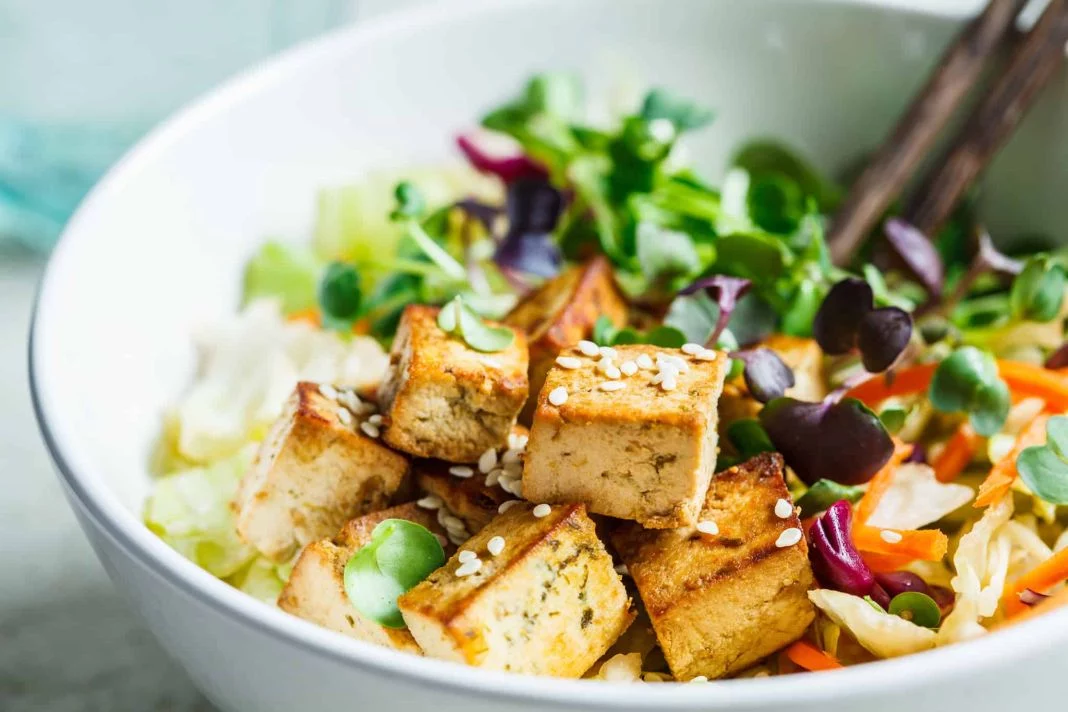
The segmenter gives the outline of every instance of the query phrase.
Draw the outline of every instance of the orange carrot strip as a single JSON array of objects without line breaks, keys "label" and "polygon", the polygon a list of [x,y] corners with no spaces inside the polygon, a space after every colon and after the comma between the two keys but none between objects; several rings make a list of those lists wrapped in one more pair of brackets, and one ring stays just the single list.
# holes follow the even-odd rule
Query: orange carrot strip
[{"label": "orange carrot strip", "polygon": [[911,556],[905,556],[875,553],[860,551],[861,557],[871,570],[875,573],[889,573],[899,571],[915,560]]},{"label": "orange carrot strip", "polygon": [[941,482],[948,482],[959,476],[971,461],[981,440],[969,423],[965,420],[957,429],[947,442],[943,450],[932,463],[936,478]]},{"label": "orange carrot strip", "polygon": [[321,325],[321,315],[317,308],[309,308],[289,314],[286,318],[289,322],[305,322],[317,327]]},{"label": "orange carrot strip", "polygon": [[993,466],[990,472],[979,487],[974,506],[983,507],[997,501],[1007,493],[1018,476],[1016,461],[1021,452],[1028,447],[1044,444],[1046,438],[1045,429],[1049,416],[1045,414],[1038,414],[1019,433],[1010,452]]},{"label": "orange carrot strip", "polygon": [[843,666],[836,658],[808,642],[803,640],[799,640],[786,648],[784,651],[789,660],[805,670],[812,671],[821,671],[842,668]]},{"label": "orange carrot strip", "polygon": [[1033,606],[1027,606],[1017,600],[1022,609],[1013,614],[1009,614],[993,628],[996,629],[1019,623],[1068,604],[1068,587]]},{"label": "orange carrot strip", "polygon": [[1007,586],[1003,595],[1003,604],[1007,615],[1011,617],[1024,611],[1028,606],[1020,601],[1019,594],[1026,589],[1041,593],[1064,581],[1068,580],[1068,549],[1062,549]]},{"label": "orange carrot strip", "polygon": [[854,543],[860,552],[906,558],[911,560],[919,559],[929,561],[938,561],[944,557],[948,549],[948,538],[943,532],[934,529],[914,530],[891,530],[902,538],[898,541],[889,542],[884,539],[880,528],[861,525],[853,528]]},{"label": "orange carrot strip", "polygon": [[862,525],[874,513],[879,501],[892,484],[894,472],[900,465],[912,452],[913,446],[894,438],[894,450],[890,458],[868,483],[868,487],[864,495],[854,508],[854,517],[857,525]]},{"label": "orange carrot strip", "polygon": [[[1043,398],[1050,409],[1059,412],[1068,411],[1068,378],[1060,372],[1021,362],[998,360],[998,369],[1001,376],[1015,396]],[[924,364],[897,371],[888,384],[886,376],[875,376],[855,386],[846,392],[844,397],[855,398],[870,406],[874,406],[891,397],[920,393],[928,388],[937,364]]]}]

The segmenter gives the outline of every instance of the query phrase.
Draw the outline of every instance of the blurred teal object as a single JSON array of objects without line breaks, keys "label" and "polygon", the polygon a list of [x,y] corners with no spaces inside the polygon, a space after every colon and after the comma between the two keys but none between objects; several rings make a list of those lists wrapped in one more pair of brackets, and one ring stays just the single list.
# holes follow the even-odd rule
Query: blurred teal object
[{"label": "blurred teal object", "polygon": [[146,3],[142,0],[0,0],[0,244],[13,240],[42,251],[49,249],[84,195],[115,160],[158,121],[190,99],[257,60],[355,17],[359,0],[158,0]]}]

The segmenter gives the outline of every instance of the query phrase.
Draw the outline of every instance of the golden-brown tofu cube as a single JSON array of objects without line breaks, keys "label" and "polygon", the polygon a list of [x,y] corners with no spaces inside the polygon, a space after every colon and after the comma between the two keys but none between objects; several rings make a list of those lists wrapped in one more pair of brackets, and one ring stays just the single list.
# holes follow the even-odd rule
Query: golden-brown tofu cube
[{"label": "golden-brown tofu cube", "polygon": [[[361,548],[370,542],[373,529],[385,519],[403,519],[420,524],[444,539],[444,530],[437,522],[434,512],[410,503],[372,513],[348,522],[336,537],[311,544],[303,550],[278,600],[279,607],[291,614],[354,638],[381,645],[420,654],[421,650],[407,629],[396,629],[385,627],[362,616],[350,601],[345,589],[343,574],[347,562]],[[453,550],[446,540],[445,545],[447,552]]]},{"label": "golden-brown tofu cube", "polygon": [[713,471],[717,454],[717,401],[723,385],[727,361],[725,354],[705,351],[695,355],[646,345],[628,345],[609,350],[611,367],[606,366],[604,357],[586,357],[577,349],[566,354],[575,361],[551,369],[539,397],[527,450],[522,485],[524,498],[542,503],[584,502],[593,513],[637,521],[649,528],[671,528],[694,523]]},{"label": "golden-brown tofu cube", "polygon": [[[796,384],[785,392],[788,396],[817,403],[827,395],[828,389],[823,369],[823,353],[815,340],[776,334],[767,338],[761,345],[776,352],[787,366],[793,370]],[[721,434],[725,433],[726,426],[737,420],[755,418],[762,407],[749,393],[742,379],[738,379],[725,385],[719,404],[719,421]]]},{"label": "golden-brown tofu cube", "polygon": [[[427,655],[491,669],[538,675],[580,677],[611,645],[634,619],[626,590],[582,505],[575,504],[553,507],[547,513],[528,504],[513,506],[467,542],[446,565],[398,599],[398,606],[412,634]],[[465,551],[475,552],[477,563],[459,560]]]},{"label": "golden-brown tofu cube", "polygon": [[526,332],[530,346],[530,392],[532,396],[523,412],[524,423],[529,421],[536,405],[536,397],[553,362],[560,352],[589,337],[598,318],[605,315],[617,328],[625,325],[628,315],[627,301],[615,282],[611,264],[605,257],[599,256],[566,270],[546,283],[516,306],[504,319],[505,323]]},{"label": "golden-brown tofu cube", "polygon": [[445,332],[437,325],[438,308],[413,304],[406,308],[399,325],[390,355],[390,368],[378,394],[385,416],[384,438],[391,446],[419,457],[440,459],[456,463],[474,463],[487,449],[503,447],[528,394],[528,363],[526,338],[517,330],[510,346],[501,352],[481,353],[467,346],[464,341]]},{"label": "golden-brown tofu cube", "polygon": [[[243,478],[234,502],[238,532],[245,541],[271,560],[286,561],[302,546],[332,535],[349,519],[386,507],[408,471],[409,459],[360,430],[367,413],[355,414],[333,398],[325,396],[315,383],[301,382],[290,398],[281,416],[272,426],[261,446],[250,469]],[[373,425],[366,429],[375,432]]]},{"label": "golden-brown tofu cube", "polygon": [[792,502],[784,481],[781,455],[766,453],[718,474],[712,481],[700,513],[704,531],[719,529],[715,535],[691,528],[655,532],[627,522],[612,534],[612,541],[633,578],[673,675],[680,681],[703,675],[711,679],[738,672],[800,637],[814,618],[814,608],[806,596],[814,581],[807,554],[807,545],[794,509],[784,519],[775,512],[779,499]]}]

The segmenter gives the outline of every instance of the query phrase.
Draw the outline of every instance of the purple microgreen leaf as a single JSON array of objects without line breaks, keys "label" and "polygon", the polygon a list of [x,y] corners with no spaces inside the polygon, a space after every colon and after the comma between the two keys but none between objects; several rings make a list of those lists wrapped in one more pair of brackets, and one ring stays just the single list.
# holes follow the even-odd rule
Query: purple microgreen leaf
[{"label": "purple microgreen leaf", "polygon": [[1048,357],[1044,363],[1044,367],[1051,370],[1064,368],[1068,367],[1068,342],[1066,342],[1061,346]]},{"label": "purple microgreen leaf", "polygon": [[984,272],[988,270],[1015,276],[1023,270],[1023,263],[1000,252],[994,245],[991,237],[986,230],[982,230],[977,237],[978,247],[974,263],[981,266]]},{"label": "purple microgreen leaf", "polygon": [[843,484],[853,485],[865,483],[889,460],[894,448],[892,440],[876,414],[855,398],[845,398],[837,402],[812,403],[785,397],[770,401],[759,414],[759,419],[776,448],[801,479],[808,484],[827,479]]},{"label": "purple microgreen leaf", "polygon": [[927,236],[905,220],[898,218],[891,218],[884,224],[884,232],[888,243],[909,269],[919,280],[931,297],[937,297],[941,294],[944,280],[944,267],[939,253]]},{"label": "purple microgreen leaf", "polygon": [[922,443],[914,443],[912,450],[904,462],[912,463],[927,464],[928,462],[928,455],[926,447],[924,447]]},{"label": "purple microgreen leaf", "polygon": [[912,331],[912,320],[910,315],[902,309],[894,307],[886,307],[871,311],[861,320],[857,331],[856,342],[860,351],[864,368],[871,373],[878,373],[890,368],[903,352],[911,339]]},{"label": "purple microgreen leaf", "polygon": [[772,349],[765,348],[730,353],[732,357],[744,362],[743,377],[750,394],[762,404],[783,396],[786,390],[795,385],[795,377],[793,372]]},{"label": "purple microgreen leaf", "polygon": [[861,321],[873,310],[874,298],[872,288],[866,281],[856,278],[848,278],[840,281],[831,288],[816,313],[813,323],[813,335],[823,351],[831,355],[838,355],[850,352],[856,345],[857,334]]},{"label": "purple microgreen leaf", "polygon": [[458,208],[471,217],[479,221],[489,233],[493,233],[494,225],[497,219],[503,212],[502,208],[488,204],[472,198],[466,198],[455,203],[454,207]]},{"label": "purple microgreen leaf", "polygon": [[547,179],[548,173],[544,168],[525,155],[519,154],[508,156],[493,156],[471,136],[459,135],[456,140],[458,146],[472,166],[480,172],[497,176],[507,184],[524,179]]},{"label": "purple microgreen leaf", "polygon": [[852,514],[850,504],[847,500],[838,500],[812,524],[809,530],[809,555],[814,573],[821,586],[863,597],[871,593],[876,580],[874,574],[863,560],[851,539],[851,524]]},{"label": "purple microgreen leaf", "polygon": [[1036,605],[1049,598],[1049,595],[1034,591],[1033,589],[1026,588],[1018,594],[1020,602],[1030,607]]},{"label": "purple microgreen leaf", "polygon": [[501,268],[543,277],[552,277],[558,273],[562,262],[561,252],[551,234],[563,210],[563,198],[560,192],[543,180],[523,179],[510,184],[507,199],[508,230],[494,254],[494,260]]},{"label": "purple microgreen leaf", "polygon": [[747,279],[725,275],[712,275],[695,281],[678,292],[682,296],[691,295],[704,290],[714,299],[719,311],[715,328],[706,343],[710,345],[715,344],[719,336],[726,327],[738,302],[750,289],[752,285],[751,281]]}]

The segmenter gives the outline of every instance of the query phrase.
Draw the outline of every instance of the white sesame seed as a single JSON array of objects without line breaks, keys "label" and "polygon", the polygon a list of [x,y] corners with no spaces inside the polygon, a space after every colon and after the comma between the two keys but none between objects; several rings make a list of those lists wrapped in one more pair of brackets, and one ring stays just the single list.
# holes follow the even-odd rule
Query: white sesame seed
[{"label": "white sesame seed", "polygon": [[617,352],[614,348],[606,346],[601,346],[598,350],[600,354],[604,358],[610,358],[614,359],[617,355]]},{"label": "white sesame seed", "polygon": [[904,536],[898,532],[890,530],[880,530],[880,538],[887,543],[894,544],[901,542]]},{"label": "white sesame seed", "polygon": [[327,384],[320,384],[318,387],[318,392],[326,398],[336,401],[339,395],[338,391],[331,385]]},{"label": "white sesame seed", "polygon": [[364,405],[357,395],[351,390],[338,391],[337,401],[354,412],[360,412]]},{"label": "white sesame seed", "polygon": [[665,377],[660,384],[661,388],[665,391],[672,391],[677,387],[677,383],[675,377]]},{"label": "white sesame seed", "polygon": [[465,577],[477,573],[482,567],[482,561],[476,558],[465,562],[456,570],[455,575],[458,577]]},{"label": "white sesame seed", "polygon": [[486,474],[497,467],[498,457],[496,449],[492,448],[489,448],[483,452],[478,461],[478,468],[481,473]]},{"label": "white sesame seed", "polygon": [[700,533],[711,535],[716,535],[720,532],[717,523],[711,520],[704,520],[697,523],[696,528]]},{"label": "white sesame seed", "polygon": [[510,449],[516,449],[519,436],[516,432],[510,432],[508,436],[507,442]]},{"label": "white sesame seed", "polygon": [[473,468],[463,465],[454,465],[449,468],[449,473],[454,476],[465,479],[473,476],[474,472]]},{"label": "white sesame seed", "polygon": [[577,369],[582,366],[582,362],[578,357],[568,356],[559,356],[556,360],[556,364],[561,367],[567,369]]},{"label": "white sesame seed", "polygon": [[621,378],[622,374],[621,369],[613,365],[604,370],[604,374],[610,379],[617,379]]},{"label": "white sesame seed", "polygon": [[522,434],[517,436],[516,440],[514,445],[512,445],[515,449],[524,450],[527,446],[529,440],[529,436],[525,434]]},{"label": "white sesame seed", "polygon": [[458,554],[457,558],[459,562],[464,563],[478,558],[477,554],[473,551],[469,550],[461,550]]},{"label": "white sesame seed", "polygon": [[554,389],[549,393],[548,398],[549,403],[555,406],[561,406],[568,400],[568,391],[562,386],[561,386]]},{"label": "white sesame seed", "polygon": [[614,566],[614,570],[621,576],[631,576],[628,567],[624,564],[618,564]]},{"label": "white sesame seed", "polygon": [[587,356],[595,356],[599,354],[599,347],[593,341],[583,340],[576,345],[580,352]]},{"label": "white sesame seed", "polygon": [[691,343],[686,343],[681,346],[681,351],[689,355],[695,355],[699,353],[704,350],[704,346],[700,344],[689,342]]},{"label": "white sesame seed", "polygon": [[790,502],[783,498],[779,498],[774,507],[774,512],[777,517],[781,519],[788,519],[794,512],[793,507]]},{"label": "white sesame seed", "polygon": [[635,361],[639,368],[646,370],[651,370],[654,366],[653,360],[648,354],[642,353],[635,360]]},{"label": "white sesame seed", "polygon": [[544,504],[539,504],[533,508],[532,513],[536,518],[542,518],[550,514],[551,510],[551,505],[542,503]]},{"label": "white sesame seed", "polygon": [[443,504],[443,500],[436,495],[430,494],[416,501],[416,503],[419,507],[430,510],[440,509]]},{"label": "white sesame seed", "polygon": [[520,503],[521,500],[515,499],[517,500],[508,500],[501,503],[498,507],[498,513],[502,514],[507,511],[514,506]]},{"label": "white sesame seed", "polygon": [[439,510],[439,523],[448,530],[453,531],[458,531],[465,527],[463,521],[443,508]]},{"label": "white sesame seed", "polygon": [[498,556],[505,549],[505,539],[501,536],[493,536],[487,544],[487,549],[492,556]]},{"label": "white sesame seed", "polygon": [[679,372],[685,373],[689,371],[689,365],[685,360],[678,356],[670,354],[658,354],[657,359],[657,365],[662,371],[667,367],[673,368]]},{"label": "white sesame seed", "polygon": [[500,478],[504,471],[500,468],[496,468],[488,473],[485,479],[485,484],[488,488],[498,484]]},{"label": "white sesame seed", "polygon": [[511,448],[506,450],[501,457],[501,462],[505,464],[520,463],[521,461],[524,450],[517,448]]},{"label": "white sesame seed", "polygon": [[704,349],[695,355],[695,359],[702,361],[712,361],[718,359],[718,352],[712,349]]},{"label": "white sesame seed", "polygon": [[523,466],[521,462],[517,461],[515,462],[510,462],[504,463],[504,475],[513,478],[518,478],[522,476]]},{"label": "white sesame seed", "polygon": [[369,437],[374,438],[378,438],[380,435],[380,431],[378,427],[368,422],[364,422],[360,424],[360,428],[363,433]]},{"label": "white sesame seed", "polygon": [[801,541],[803,534],[800,528],[794,527],[790,527],[781,532],[775,543],[776,547],[781,548],[789,547],[794,545]]},{"label": "white sesame seed", "polygon": [[351,411],[347,408],[340,406],[338,409],[337,413],[339,421],[343,424],[351,427],[354,423],[354,417]]},{"label": "white sesame seed", "polygon": [[633,376],[638,370],[638,366],[636,362],[632,360],[623,363],[618,367],[622,375],[628,376]]},{"label": "white sesame seed", "polygon": [[626,384],[621,381],[607,381],[599,384],[599,389],[603,391],[610,392],[619,391],[626,387]]},{"label": "white sesame seed", "polygon": [[455,532],[451,530],[447,532],[449,541],[453,544],[458,546],[467,541],[470,537],[466,530]]},{"label": "white sesame seed", "polygon": [[690,679],[690,683],[708,683],[708,678],[702,675],[698,675]]},{"label": "white sesame seed", "polygon": [[366,421],[374,425],[381,425],[383,421],[383,416],[380,414],[375,414],[370,416]]},{"label": "white sesame seed", "polygon": [[522,497],[521,479],[513,478],[507,476],[501,476],[498,482],[498,484],[504,491],[517,497]]}]

